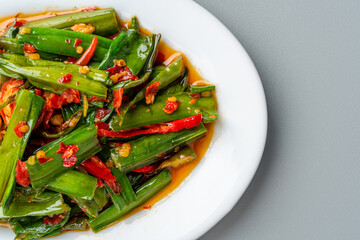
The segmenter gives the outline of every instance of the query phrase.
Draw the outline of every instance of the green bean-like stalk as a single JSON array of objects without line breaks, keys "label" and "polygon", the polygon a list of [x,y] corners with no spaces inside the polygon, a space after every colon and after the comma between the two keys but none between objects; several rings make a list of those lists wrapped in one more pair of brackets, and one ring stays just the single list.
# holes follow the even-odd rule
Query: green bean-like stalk
[{"label": "green bean-like stalk", "polygon": [[[0,197],[3,210],[5,214],[11,202],[11,198],[15,184],[15,171],[17,160],[22,158],[25,149],[30,136],[42,109],[44,101],[42,98],[26,90],[20,90],[16,98],[16,106],[14,110],[14,114],[11,118],[7,130],[0,148]],[[18,123],[24,121],[29,127],[28,131],[21,138],[16,135],[14,129]]]}]

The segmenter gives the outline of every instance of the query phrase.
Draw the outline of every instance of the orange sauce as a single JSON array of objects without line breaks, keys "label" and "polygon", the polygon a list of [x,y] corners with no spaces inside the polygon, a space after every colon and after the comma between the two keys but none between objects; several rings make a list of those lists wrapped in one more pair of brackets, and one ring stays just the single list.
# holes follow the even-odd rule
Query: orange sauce
[{"label": "orange sauce", "polygon": [[[212,139],[214,132],[215,123],[204,124],[207,129],[207,133],[206,136],[191,144],[197,156],[195,160],[181,167],[174,169],[170,169],[172,176],[172,182],[162,191],[154,197],[139,207],[134,210],[120,221],[131,216],[136,213],[145,209],[149,210],[155,204],[175,190],[198,164],[204,155]],[[184,60],[184,65],[189,69],[188,82],[190,84],[198,80],[203,79],[195,67],[190,62],[188,58],[180,52],[172,48],[161,40],[158,47],[159,54],[162,54],[164,59],[170,62],[171,58],[175,58],[181,55]],[[7,25],[13,21],[16,16],[18,20],[33,21],[49,17],[77,12],[81,12],[80,8],[75,10],[58,12],[56,11],[46,11],[34,14],[19,14],[4,18],[0,18],[0,29],[5,29]],[[126,28],[130,25],[131,20],[125,21],[121,20],[120,23],[121,27]],[[144,28],[140,28],[140,32],[147,35],[151,35],[151,32]]]}]

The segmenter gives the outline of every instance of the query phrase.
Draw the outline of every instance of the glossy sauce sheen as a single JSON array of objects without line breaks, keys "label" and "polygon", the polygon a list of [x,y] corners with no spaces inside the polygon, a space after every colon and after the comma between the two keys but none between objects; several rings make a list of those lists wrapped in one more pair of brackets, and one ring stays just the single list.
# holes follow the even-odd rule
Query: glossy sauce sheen
[{"label": "glossy sauce sheen", "polygon": [[[204,155],[210,143],[213,136],[215,123],[204,124],[208,130],[206,136],[191,144],[197,156],[194,161],[176,169],[170,169],[172,176],[172,182],[162,191],[144,204],[133,211],[124,218],[126,218],[142,210],[146,209],[150,210],[153,205],[168,195],[177,188],[196,166]],[[184,55],[173,49],[161,40],[158,49],[160,54],[162,54],[165,60],[169,61],[176,58],[178,56],[182,55],[186,67],[189,69],[188,82],[190,84],[198,80],[203,79],[196,69]],[[77,10],[65,11],[60,12],[52,11],[46,11],[34,14],[17,14],[16,16],[18,20],[23,20],[32,21],[59,15],[61,15],[78,12],[82,10],[78,9]],[[7,25],[13,21],[15,16],[11,16],[4,18],[0,18],[0,29],[5,29]],[[127,27],[131,21],[120,21],[120,23],[123,28],[127,28]],[[152,34],[147,30],[140,27],[140,32],[147,35]],[[140,23],[141,25],[141,18]]]}]

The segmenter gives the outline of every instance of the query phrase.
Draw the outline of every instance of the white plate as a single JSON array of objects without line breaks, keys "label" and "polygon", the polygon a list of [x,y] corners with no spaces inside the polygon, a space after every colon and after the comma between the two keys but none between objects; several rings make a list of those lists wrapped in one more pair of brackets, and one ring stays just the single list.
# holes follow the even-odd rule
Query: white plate
[{"label": "white plate", "polygon": [[[191,174],[176,191],[149,210],[142,211],[116,225],[95,235],[91,231],[66,233],[53,239],[167,239],[194,239],[199,237],[211,228],[233,208],[251,181],[260,161],[265,143],[267,128],[267,118],[266,103],[262,85],[255,67],[247,54],[235,37],[213,16],[194,2],[189,0],[178,1],[164,0],[136,0],[131,1],[121,0],[17,0],[7,2],[0,10],[0,16],[5,16],[19,12],[31,13],[48,8],[56,10],[87,6],[114,7],[119,14],[121,18],[129,18],[133,15],[137,15],[142,26],[156,33],[161,33],[165,41],[188,56],[193,64],[198,68],[205,78],[216,85],[220,118],[217,123],[214,138],[205,156]],[[9,229],[0,229],[0,239],[12,239],[13,235]]]}]

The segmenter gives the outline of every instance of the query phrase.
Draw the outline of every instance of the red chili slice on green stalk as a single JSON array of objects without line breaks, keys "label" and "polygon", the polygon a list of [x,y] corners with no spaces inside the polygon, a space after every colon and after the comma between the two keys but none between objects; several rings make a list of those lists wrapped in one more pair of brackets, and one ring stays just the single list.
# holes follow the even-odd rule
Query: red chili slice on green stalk
[{"label": "red chili slice on green stalk", "polygon": [[16,182],[20,185],[26,187],[30,185],[30,176],[27,170],[26,162],[22,162],[22,161],[18,159],[17,161],[16,170],[16,176],[15,174]]},{"label": "red chili slice on green stalk", "polygon": [[96,124],[97,130],[99,136],[111,137],[115,137],[126,138],[141,135],[159,133],[164,133],[177,132],[184,129],[189,129],[194,127],[201,123],[202,119],[202,115],[198,114],[184,119],[181,119],[166,123],[154,124],[146,126],[148,129],[133,129],[116,131],[108,130],[108,125],[103,124]]},{"label": "red chili slice on green stalk", "polygon": [[96,48],[98,41],[97,37],[94,37],[92,40],[91,44],[89,46],[85,51],[81,57],[74,63],[81,66],[84,66],[88,64],[92,57],[96,49]]},{"label": "red chili slice on green stalk", "polygon": [[75,154],[79,149],[79,147],[78,146],[73,144],[67,145],[63,144],[65,143],[60,142],[59,148],[60,149],[56,151],[56,154],[62,154],[62,157],[64,162],[63,166],[67,167],[71,167],[76,163],[77,159]]},{"label": "red chili slice on green stalk", "polygon": [[119,115],[119,109],[122,103],[123,93],[123,88],[120,88],[114,91],[114,96],[113,105],[116,109],[116,110]]}]

